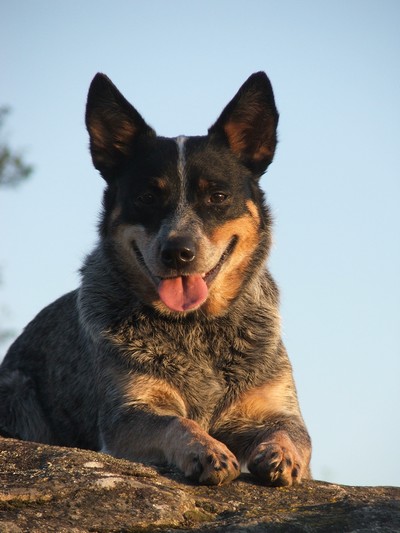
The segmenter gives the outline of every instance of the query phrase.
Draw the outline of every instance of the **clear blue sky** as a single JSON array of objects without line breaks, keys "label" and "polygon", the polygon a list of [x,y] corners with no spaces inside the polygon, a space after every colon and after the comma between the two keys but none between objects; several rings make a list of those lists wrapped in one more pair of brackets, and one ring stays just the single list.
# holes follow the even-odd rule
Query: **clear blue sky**
[{"label": "clear blue sky", "polygon": [[347,484],[400,484],[400,103],[400,2],[396,0],[297,0],[105,1],[70,2],[2,0],[0,23],[0,105],[7,104],[14,110],[6,126],[12,146],[24,148],[26,157],[36,168],[28,183],[12,191],[0,190],[0,263],[1,267],[0,324],[18,331],[46,304],[77,286],[80,262],[94,244],[103,183],[91,165],[84,123],[85,98],[91,79],[97,71],[105,72],[161,135],[204,134],[245,79],[254,71],[265,70],[272,80],[281,116],[277,157],[262,182],[275,215],[275,241],[270,266],[282,292],[283,334],[294,368],[302,409],[314,442],[313,470],[316,478]]}]

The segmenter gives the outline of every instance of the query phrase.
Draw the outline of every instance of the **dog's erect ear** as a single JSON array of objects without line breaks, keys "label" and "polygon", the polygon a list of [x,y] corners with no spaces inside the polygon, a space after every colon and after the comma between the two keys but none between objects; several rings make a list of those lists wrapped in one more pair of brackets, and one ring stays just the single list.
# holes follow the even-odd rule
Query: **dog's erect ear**
[{"label": "dog's erect ear", "polygon": [[137,138],[144,135],[155,135],[154,131],[149,127],[141,116],[118,90],[108,77],[103,74],[99,73],[94,78],[89,89],[86,110],[86,124],[90,137],[90,147],[93,163],[107,181],[112,181],[117,174]]},{"label": "dog's erect ear", "polygon": [[235,96],[225,108],[216,122],[209,130],[209,134],[227,142],[231,149],[250,169],[258,174],[263,173],[271,162],[273,158],[277,141],[276,132],[279,116],[275,104],[271,83],[264,72],[259,72],[250,76]]}]

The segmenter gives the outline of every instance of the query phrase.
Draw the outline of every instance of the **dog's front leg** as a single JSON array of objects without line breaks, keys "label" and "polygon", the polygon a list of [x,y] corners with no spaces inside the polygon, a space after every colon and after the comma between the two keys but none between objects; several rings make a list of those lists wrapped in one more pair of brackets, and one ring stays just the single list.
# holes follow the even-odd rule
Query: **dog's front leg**
[{"label": "dog's front leg", "polygon": [[[309,466],[311,451],[311,444],[304,427],[300,423],[290,424],[280,423],[281,429],[276,430],[272,429],[274,425],[274,421],[267,421],[265,430],[260,432],[254,443],[252,451],[250,447],[247,459],[247,466],[250,472],[268,484],[279,486],[297,484],[303,479],[310,479],[311,477]],[[261,441],[258,445],[256,441]]]},{"label": "dog's front leg", "polygon": [[143,377],[132,381],[128,387],[123,387],[124,391],[121,397],[121,389],[108,390],[107,400],[100,412],[100,429],[103,451],[117,457],[138,461],[157,463],[168,463],[177,467],[189,478],[203,484],[218,485],[232,481],[240,474],[239,462],[226,445],[212,437],[194,421],[187,418],[185,404],[180,395],[165,382],[154,378]]},{"label": "dog's front leg", "polygon": [[267,485],[278,486],[297,484],[302,480],[311,478],[309,465],[311,453],[311,443],[307,432],[301,420],[290,420],[284,415],[277,414],[273,417],[267,418],[262,424],[248,419],[237,419],[227,422],[215,432],[215,436],[227,444],[234,452],[242,464],[246,466],[250,472]]},{"label": "dog's front leg", "polygon": [[226,444],[236,455],[242,464],[246,466],[248,470],[266,484],[278,486],[297,484],[302,480],[311,478],[310,468],[311,442],[299,410],[296,394],[290,371],[275,380],[268,382],[261,386],[246,391],[215,420],[211,430],[211,434]]},{"label": "dog's front leg", "polygon": [[186,418],[177,417],[169,422],[168,426],[163,434],[164,440],[163,449],[168,462],[177,466],[189,478],[204,484],[218,485],[232,481],[240,474],[239,462],[225,444],[213,438],[207,433],[195,422]]}]

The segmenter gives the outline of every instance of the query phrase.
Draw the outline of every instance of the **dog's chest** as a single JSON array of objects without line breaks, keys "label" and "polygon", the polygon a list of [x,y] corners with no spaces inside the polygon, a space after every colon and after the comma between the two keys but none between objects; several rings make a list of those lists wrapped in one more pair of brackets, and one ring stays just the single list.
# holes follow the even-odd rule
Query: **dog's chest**
[{"label": "dog's chest", "polygon": [[135,333],[129,344],[130,363],[138,372],[164,380],[176,390],[184,400],[187,410],[187,416],[206,426],[217,410],[232,398],[238,390],[246,388],[253,379],[255,363],[253,360],[251,347],[244,341],[239,342],[236,334],[224,328],[206,328],[199,325],[185,326],[180,324],[173,327],[169,324],[156,323],[149,333],[148,323],[135,328]]}]

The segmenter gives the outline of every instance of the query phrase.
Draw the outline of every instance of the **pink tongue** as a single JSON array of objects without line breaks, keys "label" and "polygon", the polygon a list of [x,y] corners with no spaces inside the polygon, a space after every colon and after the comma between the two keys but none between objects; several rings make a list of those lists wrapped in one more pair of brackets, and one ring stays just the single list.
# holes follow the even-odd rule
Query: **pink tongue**
[{"label": "pink tongue", "polygon": [[183,276],[161,280],[158,289],[159,295],[162,301],[172,310],[181,312],[195,308],[201,305],[206,299],[208,295],[208,288],[206,283],[199,273],[194,275]]}]

